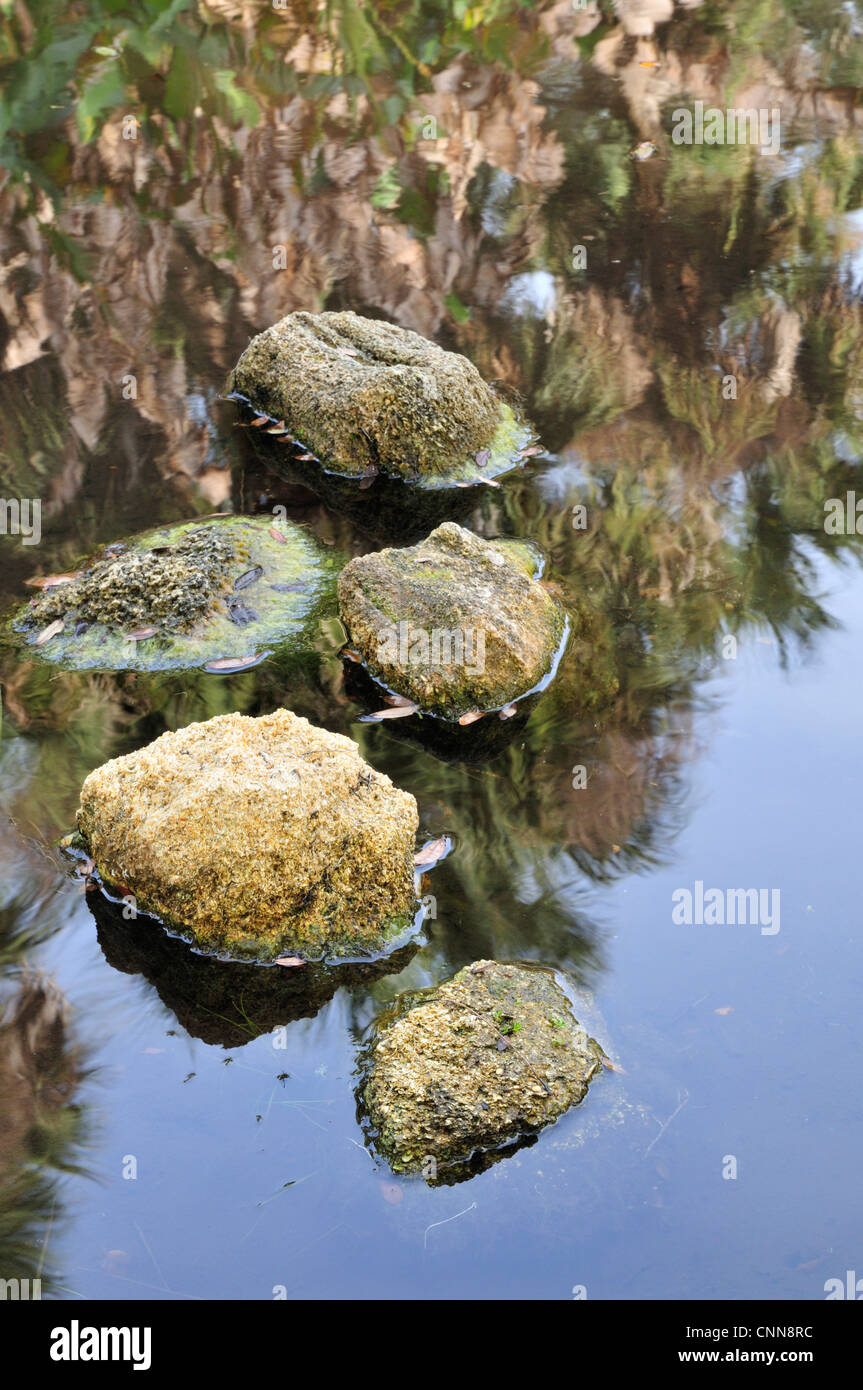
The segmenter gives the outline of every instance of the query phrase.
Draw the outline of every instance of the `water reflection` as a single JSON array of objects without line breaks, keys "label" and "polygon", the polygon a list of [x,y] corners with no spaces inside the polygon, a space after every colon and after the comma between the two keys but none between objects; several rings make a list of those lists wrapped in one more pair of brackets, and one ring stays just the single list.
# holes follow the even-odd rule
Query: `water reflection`
[{"label": "water reflection", "polygon": [[[255,513],[279,507],[345,553],[414,542],[446,516],[489,536],[529,536],[548,556],[547,580],[594,612],[588,654],[572,645],[551,688],[512,727],[476,728],[459,748],[429,747],[406,728],[359,724],[367,702],[338,657],[339,632],[323,627],[310,651],[231,678],[74,675],[2,653],[4,769],[26,764],[28,777],[4,780],[9,813],[42,845],[71,828],[80,783],[92,767],[169,729],[233,709],[258,714],[281,704],[358,740],[364,757],[418,796],[425,833],[452,835],[457,849],[434,875],[442,910],[421,961],[428,974],[485,954],[545,960],[596,983],[606,964],[595,890],[672,861],[689,814],[692,771],[704,742],[708,684],[748,634],[772,635],[781,662],[816,648],[835,620],[820,591],[821,560],[858,563],[857,533],[827,534],[824,502],[863,489],[863,308],[860,304],[863,82],[859,5],[800,0],[769,13],[756,0],[698,3],[483,5],[272,6],[207,0],[187,11],[144,0],[131,18],[87,4],[72,20],[57,0],[18,5],[0,33],[7,150],[0,200],[0,493],[43,500],[43,544],[29,548],[0,535],[5,600],[21,601],[27,576],[70,569],[82,552],[140,528],[221,509]],[[546,450],[491,488],[415,498],[399,485],[354,486],[284,461],[221,400],[229,370],[251,336],[288,311],[347,308],[388,318],[468,354],[486,377],[519,394]],[[243,1040],[234,991],[213,980],[201,992],[228,1031],[220,1033],[168,940],[102,921],[99,938],[111,963],[146,975],[194,1036],[233,1047]],[[747,146],[675,146],[668,135],[675,106],[733,104],[781,111],[782,143],[774,156]],[[5,908],[9,923],[29,922],[60,870],[39,852]],[[7,1041],[33,1016],[55,1029],[60,1007],[43,982],[4,1015]],[[394,980],[350,982],[356,1017],[388,996]],[[23,1118],[5,1165],[22,1165],[34,1087],[9,1102]],[[77,1063],[58,1066],[56,1121],[69,1109]],[[254,1015],[256,1033],[292,1012],[281,998]],[[602,664],[604,699],[584,672]]]}]

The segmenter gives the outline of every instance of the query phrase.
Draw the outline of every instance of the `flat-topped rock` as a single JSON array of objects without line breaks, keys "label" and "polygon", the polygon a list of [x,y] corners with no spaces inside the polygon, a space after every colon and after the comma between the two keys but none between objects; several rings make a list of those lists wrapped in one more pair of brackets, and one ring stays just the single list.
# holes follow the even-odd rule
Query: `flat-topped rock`
[{"label": "flat-topped rock", "polygon": [[418,817],[415,799],[365,762],[353,740],[318,728],[284,708],[259,718],[232,713],[165,734],[143,748],[105,763],[86,778],[81,791],[78,828],[106,885],[134,895],[141,911],[150,913],[206,951],[233,957],[273,958],[287,953],[309,959],[354,959],[382,954],[409,934],[416,909],[413,862]]},{"label": "flat-topped rock", "polygon": [[71,669],[152,670],[200,666],[212,661],[242,660],[291,642],[299,646],[304,636],[312,638],[323,608],[335,609],[335,574],[342,560],[302,526],[264,516],[223,516],[161,527],[111,544],[74,572],[30,581],[43,590],[16,613],[11,626],[35,656]]},{"label": "flat-topped rock", "polygon": [[380,473],[432,484],[489,477],[512,465],[529,435],[508,404],[500,401],[469,360],[397,325],[345,312],[314,314],[296,311],[251,340],[232,373],[231,388],[260,412],[279,422],[331,471],[360,476]]}]

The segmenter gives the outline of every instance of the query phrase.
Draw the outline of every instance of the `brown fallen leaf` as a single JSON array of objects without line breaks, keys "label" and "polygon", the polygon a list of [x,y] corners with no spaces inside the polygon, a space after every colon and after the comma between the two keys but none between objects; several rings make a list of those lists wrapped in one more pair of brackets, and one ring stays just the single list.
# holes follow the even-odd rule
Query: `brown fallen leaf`
[{"label": "brown fallen leaf", "polygon": [[457,481],[455,485],[460,488],[467,488],[472,486],[471,482],[465,481]]},{"label": "brown fallen leaf", "polygon": [[312,454],[307,452],[297,456],[298,461],[316,461],[315,456]]},{"label": "brown fallen leaf", "polygon": [[283,545],[287,543],[286,538],[283,533],[273,526],[269,530],[268,534],[279,543]]},{"label": "brown fallen leaf", "polygon": [[715,1009],[714,1012],[718,1015],[725,1016],[729,1014],[734,1011],[733,1006],[725,1006]]},{"label": "brown fallen leaf", "polygon": [[283,967],[292,968],[298,968],[306,965],[307,963],[304,959],[294,956],[284,956],[276,959],[275,964]]},{"label": "brown fallen leaf", "polygon": [[204,669],[209,672],[230,672],[244,669],[254,664],[261,659],[261,654],[256,653],[246,657],[216,659],[206,663]]},{"label": "brown fallen leaf", "polygon": [[610,1070],[623,1074],[627,1074],[625,1069],[618,1063],[614,1062],[603,1053],[601,1059],[603,1066]]},{"label": "brown fallen leaf", "polygon": [[398,1184],[381,1181],[379,1187],[384,1198],[390,1205],[399,1205],[403,1200],[404,1194],[402,1189]]},{"label": "brown fallen leaf", "polygon": [[517,712],[517,706],[514,702],[509,704],[499,711],[499,719],[508,719],[513,717]]},{"label": "brown fallen leaf", "polygon": [[480,468],[484,467],[489,461],[491,456],[490,451],[487,447],[478,451],[475,456],[475,461]]},{"label": "brown fallen leaf", "polygon": [[342,648],[341,655],[353,662],[358,663],[362,663],[362,658],[355,650],[348,648]]},{"label": "brown fallen leaf", "polygon": [[36,639],[34,645],[39,646],[43,645],[64,630],[64,623],[63,619],[59,618],[52,622],[40,632]]},{"label": "brown fallen leaf", "polygon": [[126,640],[136,641],[145,640],[157,634],[157,628],[152,626],[142,626],[124,634]]},{"label": "brown fallen leaf", "polygon": [[82,571],[68,573],[56,574],[43,577],[30,578],[24,581],[27,586],[42,589],[61,585],[76,580],[81,577]]},{"label": "brown fallen leaf", "polygon": [[416,867],[429,865],[441,859],[447,850],[447,842],[446,837],[439,837],[423,846],[414,856],[413,862]]},{"label": "brown fallen leaf", "polygon": [[495,479],[489,478],[483,478],[479,481],[487,486],[499,489],[502,487],[501,483]]},{"label": "brown fallen leaf", "polygon": [[255,427],[261,427],[269,422],[269,417],[265,415],[259,415],[252,420],[251,425]]},{"label": "brown fallen leaf", "polygon": [[286,432],[284,425],[282,424],[270,427],[265,431],[269,435],[274,435],[283,436]]},{"label": "brown fallen leaf", "polygon": [[418,705],[409,701],[402,705],[388,707],[370,714],[369,718],[376,720],[388,719],[411,716],[418,711]]},{"label": "brown fallen leaf", "polygon": [[88,876],[95,870],[96,866],[95,860],[88,858],[78,862],[76,866],[77,871],[83,876]]},{"label": "brown fallen leaf", "polygon": [[402,707],[414,704],[408,698],[396,693],[389,693],[384,696],[385,702],[389,705]]},{"label": "brown fallen leaf", "polygon": [[459,725],[464,726],[471,725],[484,717],[484,712],[478,711],[469,711],[462,715],[458,721]]},{"label": "brown fallen leaf", "polygon": [[541,446],[533,445],[526,448],[520,451],[519,457],[523,459],[543,453],[544,451]]}]

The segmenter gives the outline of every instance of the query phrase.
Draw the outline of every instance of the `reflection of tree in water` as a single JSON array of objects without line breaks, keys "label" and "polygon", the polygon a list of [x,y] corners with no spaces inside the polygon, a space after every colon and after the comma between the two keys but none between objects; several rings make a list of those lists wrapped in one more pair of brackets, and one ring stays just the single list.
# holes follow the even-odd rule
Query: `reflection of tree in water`
[{"label": "reflection of tree in water", "polygon": [[64,1217],[60,1174],[82,1173],[81,1156],[86,1137],[86,1116],[75,1098],[84,1074],[82,1053],[71,1028],[67,1000],[53,981],[21,964],[25,950],[36,944],[33,935],[15,934],[13,923],[27,917],[32,900],[28,897],[4,903],[0,928],[0,1202],[0,1266],[4,1278],[42,1279],[45,1293],[53,1282],[54,1245]]}]

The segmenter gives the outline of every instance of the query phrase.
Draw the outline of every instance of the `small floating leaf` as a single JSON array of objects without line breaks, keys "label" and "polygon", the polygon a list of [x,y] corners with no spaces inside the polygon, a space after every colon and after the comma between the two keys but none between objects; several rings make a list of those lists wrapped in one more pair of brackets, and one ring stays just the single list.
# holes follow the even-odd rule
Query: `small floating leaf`
[{"label": "small floating leaf", "polygon": [[315,461],[315,456],[310,453],[302,453],[297,456],[298,461]]},{"label": "small floating leaf", "polygon": [[470,711],[462,715],[458,721],[459,725],[464,726],[472,724],[476,722],[484,717],[484,712],[478,711]]},{"label": "small floating leaf", "polygon": [[266,432],[269,435],[274,435],[283,436],[286,432],[283,425],[276,425],[267,429]]},{"label": "small floating leaf", "polygon": [[479,480],[487,486],[500,489],[502,486],[500,482],[495,479],[489,478],[483,478]]},{"label": "small floating leaf", "polygon": [[138,641],[145,640],[156,635],[158,630],[153,626],[142,626],[124,634],[125,640]]},{"label": "small floating leaf", "polygon": [[447,837],[439,837],[423,846],[414,856],[414,865],[418,867],[431,865],[438,862],[445,854],[447,850]]},{"label": "small floating leaf", "polygon": [[304,959],[294,956],[285,956],[277,959],[274,964],[288,968],[297,968],[305,966],[307,963]]},{"label": "small floating leaf", "polygon": [[258,620],[258,615],[256,611],[242,604],[233,604],[228,606],[228,614],[231,621],[238,626],[242,627]]},{"label": "small floating leaf", "polygon": [[283,545],[287,543],[286,538],[283,533],[276,528],[274,527],[269,529],[268,535],[279,543]]},{"label": "small floating leaf", "polygon": [[402,707],[411,705],[415,708],[415,704],[406,697],[396,693],[390,693],[384,696],[385,702],[389,705]]},{"label": "small floating leaf", "polygon": [[239,591],[248,587],[259,579],[263,573],[263,566],[257,565],[251,569],[240,575],[235,581],[233,586],[235,591]]},{"label": "small floating leaf", "polygon": [[43,645],[64,630],[64,623],[63,619],[59,618],[52,622],[40,632],[36,639],[34,645],[39,646]]},{"label": "small floating leaf", "polygon": [[482,468],[489,462],[491,455],[490,451],[487,447],[477,452],[475,456],[475,460],[478,466]]},{"label": "small floating leaf", "polygon": [[370,719],[378,720],[404,717],[412,715],[418,711],[418,705],[408,701],[403,705],[391,707],[376,711],[369,715]]},{"label": "small floating leaf", "polygon": [[342,656],[356,663],[362,663],[362,658],[354,649],[344,648],[341,653]]},{"label": "small floating leaf", "polygon": [[37,588],[44,589],[64,584],[76,580],[81,577],[82,571],[58,574],[41,577],[30,578],[24,581],[27,586]]},{"label": "small floating leaf", "polygon": [[229,672],[241,670],[253,665],[262,659],[262,654],[257,653],[243,658],[224,658],[206,662],[204,669],[209,672]]},{"label": "small floating leaf", "polygon": [[499,711],[499,718],[505,720],[513,717],[517,712],[517,704],[512,702]]},{"label": "small floating leaf", "polygon": [[255,427],[260,427],[268,423],[269,417],[265,415],[259,415],[252,420],[251,425]]},{"label": "small floating leaf", "polygon": [[544,452],[541,446],[535,445],[531,445],[520,451],[519,457],[523,459],[537,455],[538,455]]}]

